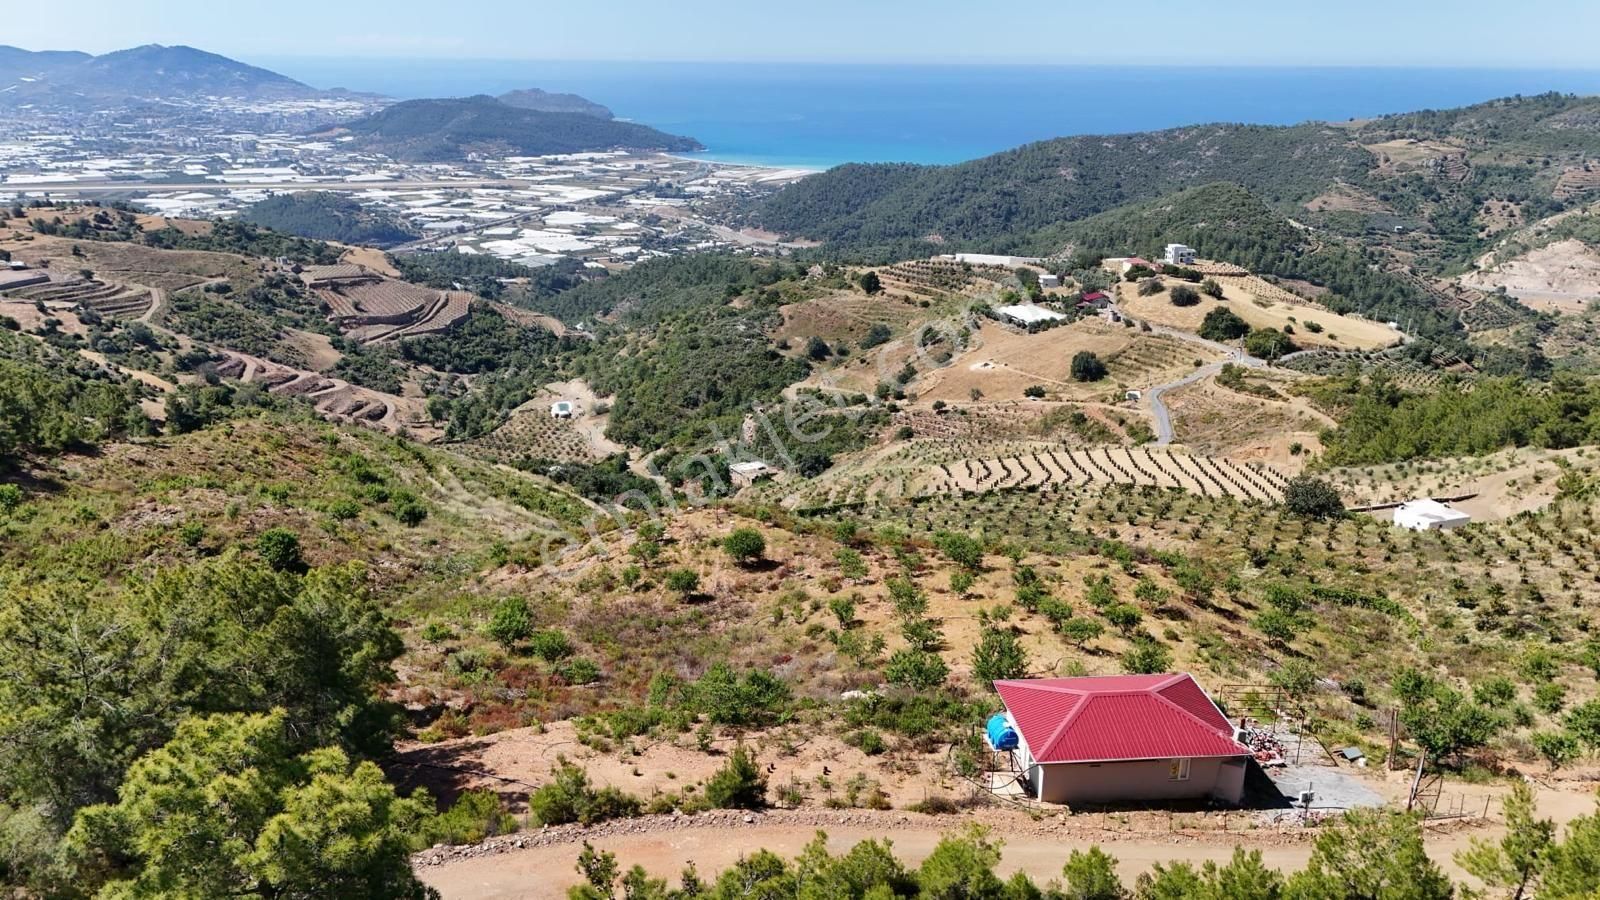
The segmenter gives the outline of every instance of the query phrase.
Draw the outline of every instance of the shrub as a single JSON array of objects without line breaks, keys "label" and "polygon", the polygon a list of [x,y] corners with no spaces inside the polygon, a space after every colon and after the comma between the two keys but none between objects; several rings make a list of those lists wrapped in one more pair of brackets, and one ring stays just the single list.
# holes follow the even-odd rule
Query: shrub
[{"label": "shrub", "polygon": [[705,790],[707,798],[714,807],[729,809],[760,809],[766,806],[767,779],[750,750],[741,743],[733,750],[724,766],[707,782]]},{"label": "shrub", "polygon": [[1201,293],[1220,300],[1224,294],[1223,288],[1215,279],[1207,278],[1201,284],[1199,289]]},{"label": "shrub", "polygon": [[743,527],[735,530],[723,539],[723,549],[740,564],[745,565],[763,558],[766,548],[766,542],[762,533],[753,528]]},{"label": "shrub", "polygon": [[1164,646],[1152,640],[1139,640],[1121,656],[1121,663],[1124,671],[1133,674],[1154,674],[1168,671],[1172,664],[1171,654]]},{"label": "shrub", "polygon": [[392,506],[393,512],[397,520],[407,527],[415,527],[425,520],[428,514],[427,509],[417,498],[408,496],[402,496],[394,499]]},{"label": "shrub", "polygon": [[555,669],[556,674],[569,684],[574,686],[591,684],[599,680],[601,676],[601,671],[597,663],[586,658],[578,657],[561,662]]},{"label": "shrub", "polygon": [[1292,340],[1286,333],[1270,328],[1253,330],[1246,336],[1244,345],[1246,350],[1252,355],[1263,359],[1274,360],[1293,352],[1297,349]]},{"label": "shrub", "polygon": [[487,790],[463,792],[448,810],[430,818],[422,831],[422,843],[429,846],[441,843],[455,845],[476,844],[488,838],[517,831],[517,818],[507,810],[497,794]]},{"label": "shrub", "polygon": [[485,630],[486,634],[497,642],[508,648],[529,637],[533,631],[531,614],[525,598],[520,597],[503,598],[497,605]]},{"label": "shrub", "polygon": [[1193,288],[1186,285],[1175,285],[1169,293],[1169,300],[1172,305],[1180,307],[1190,307],[1198,304],[1201,298],[1199,293]]},{"label": "shrub", "polygon": [[1137,289],[1138,294],[1142,296],[1152,296],[1160,292],[1164,289],[1164,285],[1161,279],[1157,278],[1149,278],[1140,283]]},{"label": "shrub", "polygon": [[529,638],[529,649],[533,655],[548,662],[557,662],[574,654],[574,648],[569,638],[559,629],[542,629],[531,634]]},{"label": "shrub", "polygon": [[885,679],[888,683],[906,686],[919,690],[927,690],[943,684],[950,673],[940,654],[912,649],[902,649],[892,654],[885,668]]},{"label": "shrub", "polygon": [[1078,351],[1071,360],[1071,374],[1074,380],[1081,382],[1093,382],[1101,380],[1109,373],[1104,363],[1093,351]]},{"label": "shrub", "polygon": [[669,570],[664,577],[664,582],[668,589],[678,594],[687,596],[695,592],[699,586],[699,574],[693,570],[684,568]]},{"label": "shrub", "polygon": [[868,271],[863,273],[857,278],[857,283],[866,294],[870,295],[874,295],[882,291],[881,279],[876,272]]},{"label": "shrub", "polygon": [[1041,385],[1030,385],[1023,390],[1023,395],[1028,398],[1041,399],[1046,396],[1046,389]]},{"label": "shrub", "polygon": [[558,765],[552,782],[532,792],[529,798],[529,810],[535,821],[542,825],[554,825],[575,823],[590,825],[611,819],[638,816],[643,806],[638,799],[615,788],[594,789],[590,784],[586,772],[568,761],[565,757],[558,757]]},{"label": "shrub", "polygon": [[1308,519],[1326,519],[1343,517],[1345,513],[1344,505],[1337,491],[1327,482],[1308,475],[1299,475],[1289,481],[1284,493],[1284,506],[1291,514]]},{"label": "shrub", "polygon": [[270,567],[278,571],[296,571],[304,568],[299,537],[296,533],[288,529],[279,527],[268,529],[259,535],[256,544],[257,552]]},{"label": "shrub", "polygon": [[13,512],[22,504],[24,496],[20,487],[14,484],[0,484],[0,513],[9,514]]},{"label": "shrub", "polygon": [[973,651],[973,678],[992,689],[992,681],[1017,678],[1027,673],[1028,655],[1013,632],[1001,628],[989,627],[983,630],[979,641]]},{"label": "shrub", "polygon": [[1246,336],[1250,330],[1248,324],[1231,310],[1221,305],[1207,312],[1198,331],[1200,337],[1219,342],[1239,339]]}]

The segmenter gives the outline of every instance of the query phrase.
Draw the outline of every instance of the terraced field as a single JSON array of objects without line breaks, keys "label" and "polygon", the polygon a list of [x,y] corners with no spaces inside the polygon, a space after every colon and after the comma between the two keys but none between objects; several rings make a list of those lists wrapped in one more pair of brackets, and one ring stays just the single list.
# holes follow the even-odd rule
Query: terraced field
[{"label": "terraced field", "polygon": [[367,344],[445,332],[466,318],[474,295],[456,291],[442,291],[384,277],[354,265],[311,267],[301,277],[329,309],[329,317],[353,339]]},{"label": "terraced field", "polygon": [[989,445],[990,454],[972,455],[973,445],[966,442],[919,441],[895,446],[829,472],[783,497],[777,485],[764,489],[767,498],[804,512],[948,494],[973,494],[1022,490],[1076,490],[1115,486],[1173,488],[1208,497],[1226,497],[1275,503],[1281,501],[1287,478],[1272,466],[1156,448],[1113,446],[1067,446],[1037,441],[1019,441]]},{"label": "terraced field", "polygon": [[554,419],[542,405],[512,414],[506,422],[488,435],[460,444],[457,448],[470,455],[495,462],[510,464],[522,460],[549,460],[559,462],[588,462],[598,459],[589,441],[585,439],[571,419]]},{"label": "terraced field", "polygon": [[1382,371],[1403,389],[1421,391],[1436,389],[1447,375],[1471,381],[1473,373],[1465,369],[1460,359],[1453,356],[1435,357],[1431,366],[1425,366],[1397,353],[1366,353],[1350,351],[1317,350],[1291,355],[1279,363],[1280,367],[1317,376],[1339,376],[1350,370],[1352,366],[1364,374]]},{"label": "terraced field", "polygon": [[6,296],[14,299],[51,304],[71,304],[81,309],[90,310],[102,316],[116,318],[137,318],[149,310],[153,302],[151,290],[135,285],[103,281],[93,278],[75,280],[55,281],[6,291]]},{"label": "terraced field", "polygon": [[300,398],[311,403],[319,415],[329,419],[366,425],[393,433],[404,430],[418,440],[429,440],[440,436],[424,413],[422,401],[379,392],[314,372],[294,368],[249,355],[228,351],[215,369],[220,376],[266,385],[269,392],[277,395]]}]

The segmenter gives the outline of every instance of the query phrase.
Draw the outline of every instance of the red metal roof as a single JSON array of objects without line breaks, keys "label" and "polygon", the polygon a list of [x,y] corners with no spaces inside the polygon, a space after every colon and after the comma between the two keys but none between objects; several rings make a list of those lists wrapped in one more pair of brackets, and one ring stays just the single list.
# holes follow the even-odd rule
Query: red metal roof
[{"label": "red metal roof", "polygon": [[1187,673],[995,681],[995,686],[1034,759],[1037,763],[1066,763],[1248,755],[1250,750],[1233,739],[1233,726]]},{"label": "red metal roof", "polygon": [[1081,299],[1087,301],[1095,301],[1108,299],[1108,297],[1105,293],[1098,291],[1094,291],[1092,292],[1084,293]]}]

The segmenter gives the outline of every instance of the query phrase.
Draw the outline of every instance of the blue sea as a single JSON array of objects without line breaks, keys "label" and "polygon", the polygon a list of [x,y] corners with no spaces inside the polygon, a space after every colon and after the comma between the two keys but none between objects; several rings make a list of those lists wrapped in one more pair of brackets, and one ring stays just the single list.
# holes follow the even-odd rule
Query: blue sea
[{"label": "blue sea", "polygon": [[1503,96],[1551,91],[1600,94],[1600,70],[1200,67],[658,63],[298,58],[262,58],[249,60],[318,87],[344,87],[403,99],[502,92],[526,86],[579,94],[610,107],[617,116],[695,138],[708,147],[708,159],[786,167],[824,168],[846,162],[951,163],[1056,136],[1141,131],[1208,122],[1291,124],[1311,120],[1336,121],[1393,112],[1459,106]]}]

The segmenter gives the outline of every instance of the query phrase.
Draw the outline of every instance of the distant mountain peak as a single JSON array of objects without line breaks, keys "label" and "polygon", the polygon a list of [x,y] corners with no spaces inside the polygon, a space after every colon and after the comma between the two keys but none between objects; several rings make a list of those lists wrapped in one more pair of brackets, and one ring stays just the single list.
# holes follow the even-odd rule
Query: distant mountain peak
[{"label": "distant mountain peak", "polygon": [[151,43],[94,56],[74,51],[30,51],[13,47],[0,47],[0,88],[10,84],[20,89],[8,92],[10,102],[81,105],[87,103],[103,105],[133,100],[217,96],[282,99],[313,98],[326,94],[286,76],[187,45],[164,45]]},{"label": "distant mountain peak", "polygon": [[544,112],[569,113],[578,113],[608,120],[614,118],[612,111],[604,106],[572,93],[555,93],[536,88],[512,90],[496,98],[501,102],[514,107]]}]

